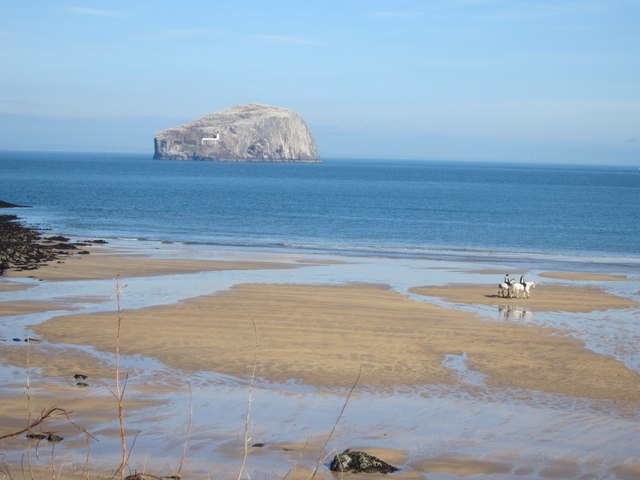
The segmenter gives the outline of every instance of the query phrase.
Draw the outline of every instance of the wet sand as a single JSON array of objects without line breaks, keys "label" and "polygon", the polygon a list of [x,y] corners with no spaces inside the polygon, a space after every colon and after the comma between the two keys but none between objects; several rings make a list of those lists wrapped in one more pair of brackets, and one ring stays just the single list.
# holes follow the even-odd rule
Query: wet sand
[{"label": "wet sand", "polygon": [[24,315],[55,310],[68,310],[68,304],[60,302],[28,301],[8,301],[0,303],[0,316],[9,316]]},{"label": "wet sand", "polygon": [[577,272],[543,272],[538,275],[544,278],[550,278],[577,281],[594,281],[599,282],[622,281],[627,281],[628,277],[621,275],[600,274]]},{"label": "wet sand", "polygon": [[[413,287],[410,298],[384,285],[359,283],[305,285],[286,283],[241,283],[221,292],[182,300],[177,304],[122,311],[121,354],[155,359],[167,367],[161,377],[146,377],[134,367],[127,397],[129,413],[144,416],[145,408],[160,404],[159,396],[184,390],[184,375],[214,372],[248,383],[255,366],[259,384],[299,384],[320,392],[346,392],[358,378],[358,390],[371,393],[421,389],[440,385],[453,386],[473,397],[477,384],[468,383],[446,363],[448,357],[464,358],[465,368],[489,388],[520,389],[582,400],[587,399],[636,404],[640,401],[640,375],[612,357],[590,352],[582,342],[554,329],[519,323],[489,321],[476,314],[459,310],[458,305],[521,305],[533,310],[575,313],[637,308],[639,303],[593,286],[538,285],[529,299],[505,299],[497,297],[497,285],[481,283]],[[31,328],[41,342],[22,345],[6,339],[0,350],[0,363],[16,369],[18,373],[6,382],[0,397],[0,434],[24,426],[25,400],[23,371],[33,371],[41,381],[34,387],[33,413],[55,404],[74,411],[85,427],[111,438],[118,438],[113,425],[113,365],[106,361],[115,350],[115,332],[118,316],[113,312],[57,316]],[[297,267],[296,262],[228,261],[161,259],[100,252],[33,271],[12,274],[2,288],[13,289],[10,279],[34,276],[46,282],[111,278],[115,273],[125,277],[228,270],[287,269]],[[386,461],[412,465],[393,476],[407,479],[428,478],[431,472],[447,472],[461,476],[476,474],[514,474],[510,459],[488,459],[451,455],[438,455],[406,460],[416,453],[382,447],[376,452]],[[307,442],[272,443],[265,450],[252,448],[252,457],[284,456],[301,463],[294,478],[308,478],[327,430],[311,432]],[[49,302],[0,302],[0,316],[28,314],[59,307],[59,301]],[[624,277],[613,278],[567,272],[548,272],[547,278],[569,281],[624,281]],[[579,461],[548,466],[547,478],[571,478],[580,467]],[[633,460],[618,466],[620,478],[631,478],[640,471],[640,461]],[[243,455],[236,438],[231,438],[227,455],[235,461]],[[89,389],[79,388],[72,374],[80,372],[89,376]],[[4,443],[7,449],[20,448],[25,440],[13,439]],[[73,436],[73,427],[63,422],[58,428],[66,435]],[[101,355],[72,346],[95,348]],[[318,478],[330,476],[323,466]],[[432,303],[430,299],[442,300],[451,306]],[[83,440],[75,438],[72,445],[79,446]]]},{"label": "wet sand", "polygon": [[31,288],[31,286],[27,285],[23,285],[4,281],[0,281],[0,293],[3,292],[22,290],[29,288]]},{"label": "wet sand", "polygon": [[[123,278],[136,277],[149,277],[163,275],[181,274],[208,271],[266,269],[279,269],[294,268],[296,266],[282,262],[243,262],[166,258],[151,258],[135,255],[120,255],[104,249],[89,248],[93,253],[89,255],[73,255],[67,257],[63,260],[50,263],[35,270],[15,271],[6,272],[6,278],[33,278],[45,281],[67,281],[109,279],[119,276]],[[13,288],[5,284],[4,288]]]},{"label": "wet sand", "polygon": [[535,311],[579,312],[584,313],[602,310],[640,308],[640,303],[628,298],[610,294],[597,287],[554,286],[537,286],[531,289],[531,294],[529,298],[505,298],[498,295],[497,285],[454,285],[431,287],[415,287],[410,292],[429,297],[437,297],[454,304],[494,305],[498,306],[505,305],[522,306]]},{"label": "wet sand", "polygon": [[[499,322],[479,321],[475,315],[408,299],[404,296],[377,286],[337,286],[265,285],[237,285],[232,290],[211,296],[188,299],[178,305],[122,312],[122,352],[156,358],[172,368],[195,371],[209,370],[237,377],[251,376],[253,359],[257,353],[257,376],[269,382],[280,383],[292,380],[323,388],[345,388],[353,384],[361,368],[360,387],[381,388],[435,384],[449,384],[456,381],[455,373],[443,365],[444,355],[468,353],[470,368],[487,376],[486,383],[495,386],[524,388],[582,397],[640,401],[640,375],[625,368],[621,363],[586,350],[580,341],[558,335],[552,330]],[[33,332],[50,342],[92,345],[105,352],[113,351],[114,314],[60,316],[35,327]],[[576,289],[568,303],[565,291],[546,292],[544,305],[563,306],[570,311],[584,311],[584,301]],[[588,288],[587,294],[593,308],[604,307],[612,301],[609,295]],[[447,287],[468,300],[470,287]],[[486,289],[473,287],[482,298]],[[434,291],[427,289],[415,289],[416,293]]]}]

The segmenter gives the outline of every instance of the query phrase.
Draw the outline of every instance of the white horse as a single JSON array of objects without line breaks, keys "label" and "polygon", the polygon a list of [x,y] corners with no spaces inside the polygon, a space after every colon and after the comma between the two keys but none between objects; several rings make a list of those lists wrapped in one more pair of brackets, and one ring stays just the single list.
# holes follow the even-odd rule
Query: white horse
[{"label": "white horse", "polygon": [[524,286],[520,283],[516,283],[511,286],[509,292],[510,297],[515,293],[516,298],[519,298],[520,293],[523,292],[523,298],[530,298],[530,290],[536,286],[536,283],[532,281],[533,282],[526,282]]},{"label": "white horse", "polygon": [[514,285],[515,281],[516,280],[512,279],[508,282],[510,283],[504,282],[500,283],[498,286],[498,297],[501,297],[506,298],[508,295],[510,298],[510,288]]}]

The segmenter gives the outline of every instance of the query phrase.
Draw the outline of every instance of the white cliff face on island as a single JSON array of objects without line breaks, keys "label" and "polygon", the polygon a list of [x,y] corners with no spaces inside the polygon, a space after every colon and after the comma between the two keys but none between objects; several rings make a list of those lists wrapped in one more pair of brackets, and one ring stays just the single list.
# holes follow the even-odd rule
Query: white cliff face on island
[{"label": "white cliff face on island", "polygon": [[315,142],[311,132],[300,115],[294,111],[280,107],[257,104],[245,104],[211,114],[177,127],[173,127],[160,131],[154,139],[155,147],[154,159],[274,162],[321,162]]}]

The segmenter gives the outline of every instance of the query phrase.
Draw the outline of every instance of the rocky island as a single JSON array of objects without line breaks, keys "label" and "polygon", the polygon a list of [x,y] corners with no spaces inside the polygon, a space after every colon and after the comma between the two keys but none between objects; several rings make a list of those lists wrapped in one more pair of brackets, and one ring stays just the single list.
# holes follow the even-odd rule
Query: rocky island
[{"label": "rocky island", "polygon": [[160,131],[154,139],[155,148],[154,159],[227,161],[242,162],[321,162],[315,142],[311,132],[300,115],[294,111],[280,107],[257,104],[246,104],[210,114],[181,126],[173,127]]}]

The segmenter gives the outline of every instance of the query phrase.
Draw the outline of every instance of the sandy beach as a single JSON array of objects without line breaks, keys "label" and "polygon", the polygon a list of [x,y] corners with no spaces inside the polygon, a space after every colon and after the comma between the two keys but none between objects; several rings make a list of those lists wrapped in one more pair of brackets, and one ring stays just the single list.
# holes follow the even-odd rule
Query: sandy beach
[{"label": "sandy beach", "polygon": [[[179,305],[123,312],[122,353],[153,357],[172,368],[191,371],[212,371],[242,378],[252,374],[252,360],[257,352],[257,375],[268,382],[283,383],[290,379],[323,388],[349,387],[362,368],[360,386],[374,388],[453,383],[456,374],[441,364],[445,355],[466,352],[474,359],[470,368],[486,375],[488,384],[533,389],[583,397],[639,401],[640,375],[627,369],[621,363],[590,352],[578,341],[556,336],[549,330],[495,322],[479,322],[474,315],[410,300],[399,294],[373,286],[238,285],[228,292],[186,300]],[[112,334],[114,325],[113,313],[87,316],[60,316],[34,328],[35,334],[51,342],[95,346],[99,351],[112,352],[115,347]],[[592,307],[604,309],[612,295],[587,290]],[[549,291],[543,305],[556,306],[568,295],[562,290],[552,295]],[[584,303],[572,292],[576,299],[573,309],[584,312]],[[468,298],[469,287],[459,287],[461,296]],[[638,306],[635,302],[620,302],[627,307]],[[487,289],[472,287],[476,295]],[[434,293],[427,289],[416,289],[417,292]]]},{"label": "sandy beach", "polygon": [[[97,249],[89,255],[73,257],[30,272],[10,272],[1,284],[2,292],[30,292],[56,283],[101,282],[118,275],[123,279],[231,272],[271,271],[273,282],[240,281],[222,290],[181,298],[179,302],[121,310],[120,351],[124,359],[139,359],[129,365],[127,412],[139,425],[151,425],[155,416],[144,413],[161,405],[173,394],[186,395],[188,379],[212,374],[246,390],[255,369],[255,380],[261,388],[291,389],[344,396],[353,385],[361,395],[392,395],[396,392],[425,392],[435,388],[473,399],[486,397],[487,392],[516,392],[521,396],[549,395],[564,402],[590,402],[595,410],[613,409],[612,415],[637,417],[640,404],[640,374],[615,357],[595,352],[569,332],[531,322],[503,321],[486,318],[483,308],[523,308],[536,314],[571,315],[624,312],[628,316],[640,306],[635,299],[612,293],[602,285],[633,281],[623,275],[576,272],[538,272],[538,277],[562,283],[537,285],[530,299],[498,298],[496,284],[470,266],[465,283],[415,284],[403,294],[390,283],[352,281],[304,284],[277,275],[341,264],[334,259],[297,257],[245,260],[158,258]],[[26,423],[25,372],[29,371],[31,412],[39,412],[52,404],[73,412],[75,422],[117,443],[112,395],[115,330],[119,316],[108,294],[39,300],[7,299],[0,303],[0,316],[21,321],[23,315],[32,341],[4,336],[0,359],[6,378],[0,409],[1,436]],[[401,478],[430,478],[434,471],[453,475],[516,474],[514,459],[464,456],[442,448],[430,453],[375,445],[360,439],[360,444],[402,465]],[[295,477],[307,479],[318,456],[323,437],[331,428],[330,420],[322,431],[306,431],[307,438],[274,441],[263,450],[253,448],[252,457],[262,471],[275,471],[273,465],[294,459],[300,464]],[[232,464],[242,456],[242,443],[237,441],[243,425],[239,424],[234,438],[228,434],[212,435],[217,451]],[[86,439],[69,424],[61,421],[55,427],[70,439],[56,450],[81,448]],[[639,457],[605,466],[621,478],[640,475]],[[555,463],[555,478],[571,478],[580,460]],[[3,440],[6,451],[17,452],[28,442],[23,437]],[[111,301],[110,310],[86,313],[87,305]],[[65,311],[33,324],[27,319],[50,311]],[[89,388],[79,388],[73,374],[87,375]],[[322,479],[331,475],[324,465],[318,474]],[[202,461],[191,472],[197,478]]]}]

